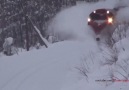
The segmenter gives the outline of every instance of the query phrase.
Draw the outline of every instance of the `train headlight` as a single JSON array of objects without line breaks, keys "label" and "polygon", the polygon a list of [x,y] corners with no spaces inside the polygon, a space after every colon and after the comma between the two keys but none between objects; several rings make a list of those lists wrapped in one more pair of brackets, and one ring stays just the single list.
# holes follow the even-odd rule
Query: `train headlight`
[{"label": "train headlight", "polygon": [[90,20],[92,19],[88,18],[88,22],[92,21]]},{"label": "train headlight", "polygon": [[108,14],[111,12],[107,11],[107,15]]},{"label": "train headlight", "polygon": [[113,18],[111,17],[108,18],[108,23],[111,23],[109,24],[113,23]]}]

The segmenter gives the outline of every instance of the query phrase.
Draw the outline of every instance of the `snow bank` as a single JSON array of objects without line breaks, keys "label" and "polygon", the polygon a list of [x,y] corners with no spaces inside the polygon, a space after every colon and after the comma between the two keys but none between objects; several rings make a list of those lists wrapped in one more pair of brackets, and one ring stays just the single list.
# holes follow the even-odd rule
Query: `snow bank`
[{"label": "snow bank", "polygon": [[0,89],[3,90],[46,90],[59,90],[64,87],[62,87],[62,86],[69,82],[70,83],[71,83],[78,80],[76,77],[79,75],[73,71],[80,60],[84,55],[88,55],[89,51],[90,52],[96,53],[98,51],[96,47],[88,48],[87,50],[87,47],[92,47],[88,44],[72,41],[66,41],[68,42],[64,42],[56,43],[52,45],[50,45],[48,49],[39,50],[37,51],[25,52],[18,55],[19,56],[15,55],[12,57],[1,57],[0,62]]}]

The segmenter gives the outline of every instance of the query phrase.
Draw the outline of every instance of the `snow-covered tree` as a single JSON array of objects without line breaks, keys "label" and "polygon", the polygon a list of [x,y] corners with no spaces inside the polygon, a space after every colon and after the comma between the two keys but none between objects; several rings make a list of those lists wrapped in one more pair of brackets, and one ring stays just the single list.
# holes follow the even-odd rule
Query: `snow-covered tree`
[{"label": "snow-covered tree", "polygon": [[8,55],[12,55],[12,50],[13,38],[11,37],[7,37],[9,38],[6,38],[3,44],[4,54]]}]

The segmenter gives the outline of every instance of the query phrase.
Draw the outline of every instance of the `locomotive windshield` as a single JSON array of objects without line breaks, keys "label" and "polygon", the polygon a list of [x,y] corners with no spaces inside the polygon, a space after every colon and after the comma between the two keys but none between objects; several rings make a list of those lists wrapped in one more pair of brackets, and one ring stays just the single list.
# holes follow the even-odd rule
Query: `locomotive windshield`
[{"label": "locomotive windshield", "polygon": [[90,17],[92,20],[106,20],[107,19],[107,15],[105,14],[92,13],[91,12]]}]

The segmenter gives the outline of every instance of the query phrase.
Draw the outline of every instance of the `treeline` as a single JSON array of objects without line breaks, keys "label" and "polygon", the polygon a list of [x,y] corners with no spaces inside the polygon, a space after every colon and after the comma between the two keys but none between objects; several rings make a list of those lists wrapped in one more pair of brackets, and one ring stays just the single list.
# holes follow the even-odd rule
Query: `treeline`
[{"label": "treeline", "polygon": [[13,46],[16,47],[20,48],[24,48],[28,50],[30,49],[28,48],[35,46],[37,43],[43,45],[43,44],[39,37],[35,31],[31,23],[28,19],[28,17],[32,20],[34,24],[38,27],[42,35],[46,38],[47,38],[46,34],[45,34],[47,26],[48,21],[53,17],[54,17],[55,14],[61,10],[61,8],[65,8],[64,7],[76,5],[76,1],[99,1],[97,0],[0,0],[0,51],[2,51],[4,50],[3,45],[5,41],[5,39],[9,38],[9,37],[13,38]]}]

